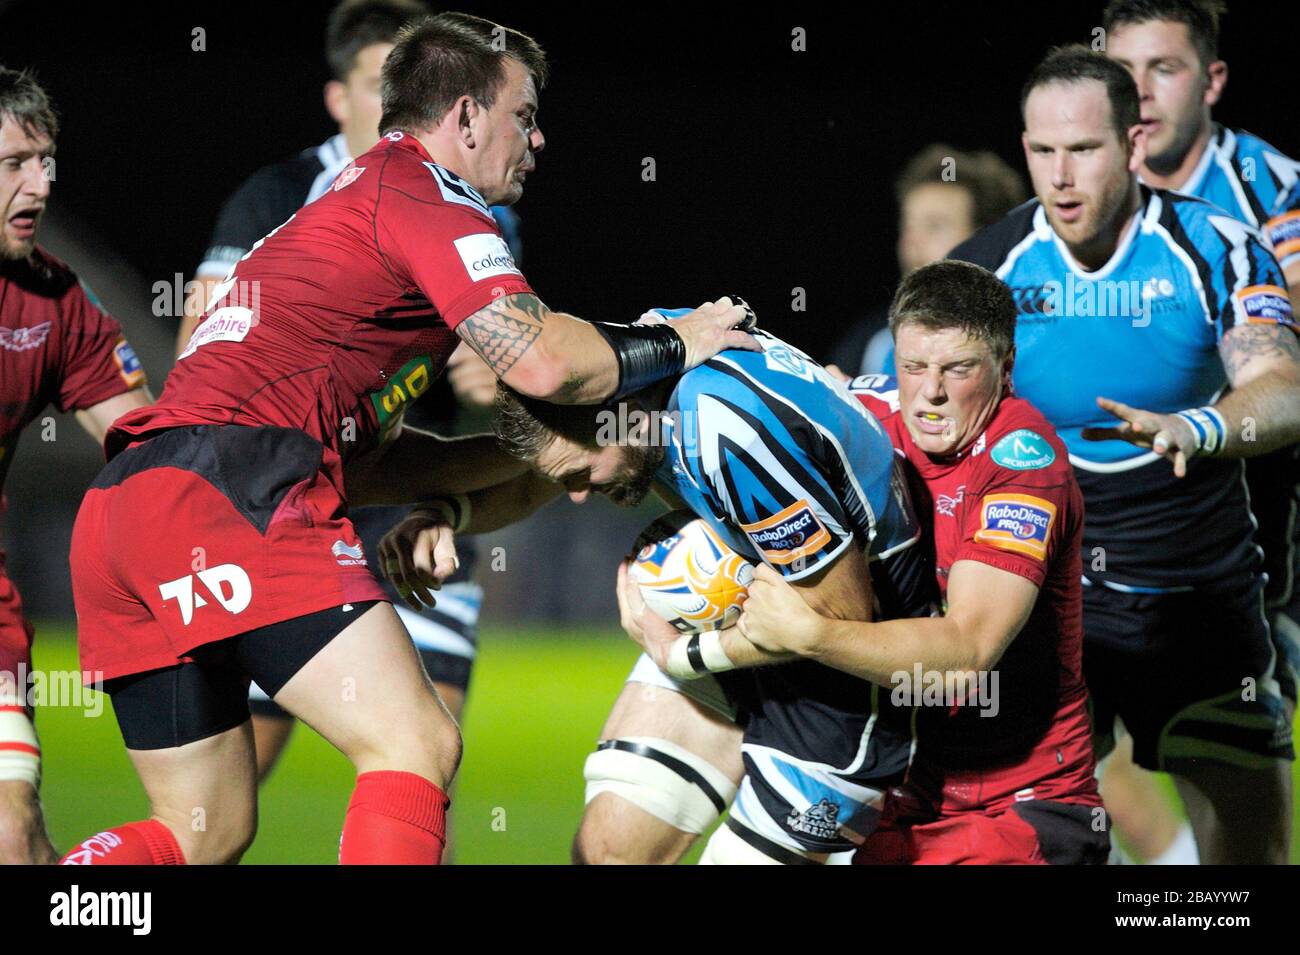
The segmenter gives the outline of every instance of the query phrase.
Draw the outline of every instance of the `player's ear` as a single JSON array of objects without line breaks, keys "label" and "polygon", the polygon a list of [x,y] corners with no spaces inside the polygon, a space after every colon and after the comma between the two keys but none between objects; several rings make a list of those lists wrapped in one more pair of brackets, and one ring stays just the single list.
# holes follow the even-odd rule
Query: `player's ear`
[{"label": "player's ear", "polygon": [[350,117],[350,104],[347,97],[347,89],[345,84],[336,80],[330,80],[325,84],[323,92],[325,108],[333,120],[340,126],[347,122]]},{"label": "player's ear", "polygon": [[1139,123],[1129,128],[1126,135],[1127,146],[1129,154],[1128,167],[1130,172],[1137,173],[1144,163],[1147,155],[1146,129]]},{"label": "player's ear", "polygon": [[465,95],[457,100],[453,107],[455,113],[457,125],[457,137],[463,141],[465,145],[472,148],[476,145],[474,126],[483,111],[479,103],[471,96]]},{"label": "player's ear", "polygon": [[1012,378],[1016,356],[1016,347],[1014,342],[1002,362],[1002,381],[1004,394],[1010,394]]},{"label": "player's ear", "polygon": [[1228,64],[1222,60],[1216,60],[1207,66],[1207,86],[1203,96],[1203,104],[1208,107],[1212,107],[1218,103],[1228,80]]}]

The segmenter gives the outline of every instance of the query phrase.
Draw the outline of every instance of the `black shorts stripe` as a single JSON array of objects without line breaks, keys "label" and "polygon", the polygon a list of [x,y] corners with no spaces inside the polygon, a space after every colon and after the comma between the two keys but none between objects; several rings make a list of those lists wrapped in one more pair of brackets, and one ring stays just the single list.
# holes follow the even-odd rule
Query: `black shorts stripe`
[{"label": "black shorts stripe", "polygon": [[733,818],[729,817],[726,822],[726,826],[743,841],[764,855],[784,865],[795,865],[813,866],[822,864],[806,858],[770,840],[739,823]]},{"label": "black shorts stripe", "polygon": [[698,787],[721,813],[726,810],[726,802],[708,781],[690,765],[684,762],[644,744],[617,739],[599,742],[597,751],[611,749],[632,753],[657,762],[672,770],[684,779]]}]

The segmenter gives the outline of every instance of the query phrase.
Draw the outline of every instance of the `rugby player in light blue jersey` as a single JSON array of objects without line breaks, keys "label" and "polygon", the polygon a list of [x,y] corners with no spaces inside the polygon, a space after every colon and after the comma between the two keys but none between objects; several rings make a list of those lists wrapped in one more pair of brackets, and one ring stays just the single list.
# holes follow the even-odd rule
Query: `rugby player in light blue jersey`
[{"label": "rugby player in light blue jersey", "polygon": [[[1139,174],[1146,184],[1204,198],[1260,230],[1283,268],[1295,306],[1300,277],[1300,164],[1250,132],[1214,123],[1211,112],[1224,95],[1229,67],[1218,55],[1219,19],[1227,6],[1219,0],[1111,0],[1102,16],[1108,54],[1132,74],[1139,91],[1142,122],[1147,134],[1147,156]],[[1246,472],[1252,510],[1259,525],[1255,539],[1264,552],[1266,574],[1265,602],[1279,655],[1278,680],[1289,705],[1295,707],[1300,611],[1299,563],[1295,560],[1300,524],[1295,520],[1300,489],[1300,447],[1292,446],[1247,461]],[[1123,838],[1147,861],[1195,862],[1195,848],[1186,825],[1180,829],[1155,781],[1144,779],[1125,758],[1126,748],[1121,742],[1107,767],[1104,784]],[[1271,83],[1271,77],[1261,73],[1258,80]]]},{"label": "rugby player in light blue jersey", "polygon": [[1131,735],[1137,764],[1173,774],[1205,862],[1286,862],[1290,835],[1292,742],[1287,714],[1276,677],[1277,659],[1263,611],[1263,581],[1240,459],[1278,449],[1300,439],[1300,348],[1280,266],[1256,230],[1209,203],[1141,185],[1135,175],[1147,154],[1136,86],[1122,66],[1081,46],[1056,49],[1033,71],[1022,92],[1023,143],[1037,198],[954,250],[951,256],[989,267],[1011,287],[1019,308],[1014,389],[1049,417],[1069,449],[1087,507],[1083,549],[1085,664],[1101,756],[1118,715]]},{"label": "rugby player in light blue jersey", "polygon": [[[562,407],[503,394],[498,403],[497,432],[506,448],[534,465],[532,473],[504,487],[470,495],[464,529],[477,533],[517,519],[561,489],[577,502],[596,492],[621,505],[636,505],[653,488],[669,506],[694,512],[734,551],[782,572],[812,605],[844,620],[929,616],[937,598],[933,562],[923,542],[901,462],[879,422],[828,373],[803,353],[768,334],[754,333],[762,352],[727,351],[699,368],[604,407]],[[904,779],[912,751],[912,710],[861,679],[816,663],[764,652],[734,637],[734,629],[700,637],[700,656],[685,672],[662,660],[672,677],[644,655],[632,672],[586,766],[588,807],[573,848],[576,862],[675,863],[730,804],[732,813],[705,850],[707,862],[815,865],[853,845],[874,828],[886,790]],[[418,563],[418,536],[428,528],[416,517],[395,529],[381,548],[407,566]],[[738,669],[761,661],[780,665]]]}]

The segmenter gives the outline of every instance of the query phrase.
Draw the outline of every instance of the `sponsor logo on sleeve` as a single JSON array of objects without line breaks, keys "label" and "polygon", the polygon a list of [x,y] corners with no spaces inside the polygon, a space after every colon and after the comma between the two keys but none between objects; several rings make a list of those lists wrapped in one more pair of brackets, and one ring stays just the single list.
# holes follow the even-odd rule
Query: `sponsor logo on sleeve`
[{"label": "sponsor logo on sleeve", "polygon": [[756,523],[739,525],[756,546],[766,561],[776,565],[787,565],[801,558],[810,557],[831,541],[831,534],[818,517],[810,503],[805,499],[801,499],[778,513]]},{"label": "sponsor logo on sleeve", "polygon": [[454,244],[465,268],[473,282],[501,275],[521,275],[506,244],[500,235],[489,233],[480,233],[466,236],[454,240]]},{"label": "sponsor logo on sleeve", "polygon": [[1232,297],[1240,322],[1294,325],[1294,319],[1290,300],[1286,290],[1276,285],[1267,284],[1251,286],[1233,293]]},{"label": "sponsor logo on sleeve", "polygon": [[1056,505],[1039,497],[1014,493],[988,494],[982,499],[980,526],[974,536],[975,541],[1044,561],[1047,553],[1047,545],[1057,512]]},{"label": "sponsor logo on sleeve", "polygon": [[1275,255],[1279,260],[1283,260],[1289,256],[1300,252],[1300,210],[1294,210],[1275,217],[1266,223],[1263,231]]},{"label": "sponsor logo on sleeve", "polygon": [[130,387],[134,387],[145,381],[145,373],[141,362],[126,338],[119,338],[113,350],[114,359],[118,367],[119,374],[124,382]]},{"label": "sponsor logo on sleeve", "polygon": [[990,455],[997,464],[1016,471],[1040,469],[1048,466],[1055,461],[1055,454],[1050,444],[1044,437],[1029,429],[1019,429],[1004,436],[993,446]]}]

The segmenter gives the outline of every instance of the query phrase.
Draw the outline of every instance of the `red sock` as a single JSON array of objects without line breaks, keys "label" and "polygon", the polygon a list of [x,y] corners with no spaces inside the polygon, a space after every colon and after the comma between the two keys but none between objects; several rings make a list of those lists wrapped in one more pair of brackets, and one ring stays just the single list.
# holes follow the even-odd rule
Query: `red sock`
[{"label": "red sock", "polygon": [[80,843],[78,847],[68,852],[60,861],[62,865],[186,865],[182,851],[173,834],[165,825],[153,819],[127,824],[102,832]]},{"label": "red sock", "polygon": [[398,771],[377,771],[359,774],[346,815],[340,847],[339,863],[344,865],[371,864],[439,865],[445,844],[446,811],[450,800],[441,789],[419,775]]}]

